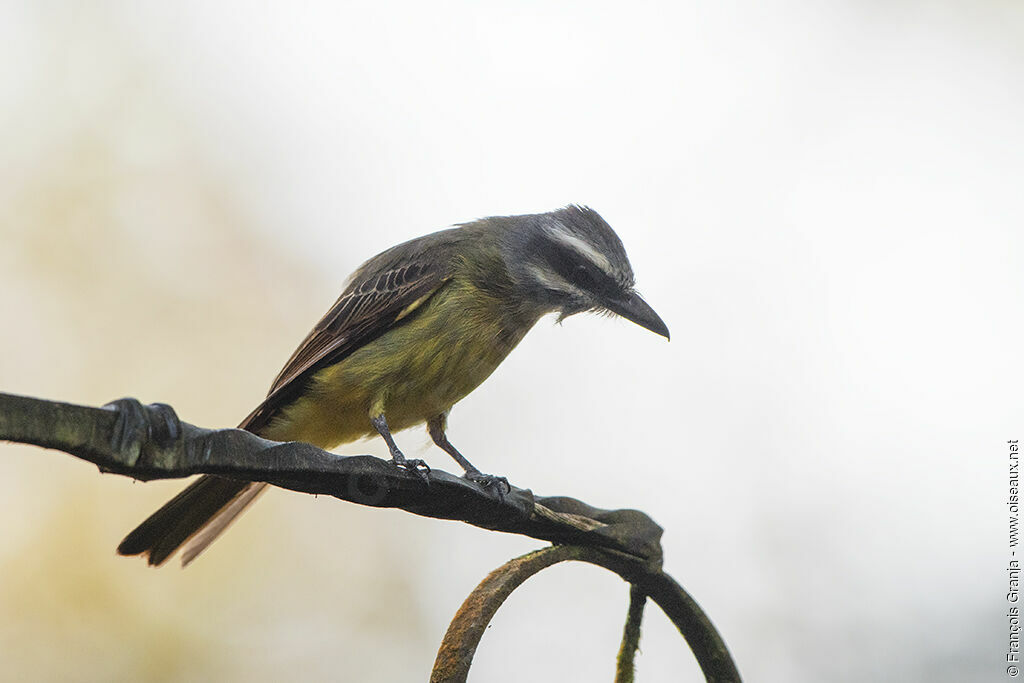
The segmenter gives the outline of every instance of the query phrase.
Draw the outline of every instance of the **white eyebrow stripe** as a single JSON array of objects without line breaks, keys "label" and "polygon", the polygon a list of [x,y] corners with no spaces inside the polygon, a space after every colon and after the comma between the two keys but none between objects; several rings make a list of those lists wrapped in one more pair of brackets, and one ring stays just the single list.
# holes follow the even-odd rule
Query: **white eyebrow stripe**
[{"label": "white eyebrow stripe", "polygon": [[613,269],[607,258],[584,240],[569,232],[557,224],[547,224],[544,229],[554,239],[586,258],[610,276],[614,277]]},{"label": "white eyebrow stripe", "polygon": [[554,291],[569,292],[579,294],[583,294],[582,290],[566,280],[553,271],[538,265],[530,264],[528,269],[537,282],[546,288]]}]

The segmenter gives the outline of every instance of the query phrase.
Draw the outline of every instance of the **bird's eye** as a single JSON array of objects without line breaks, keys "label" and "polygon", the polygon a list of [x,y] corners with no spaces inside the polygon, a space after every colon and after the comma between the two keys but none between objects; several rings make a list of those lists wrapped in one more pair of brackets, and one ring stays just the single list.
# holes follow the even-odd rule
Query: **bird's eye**
[{"label": "bird's eye", "polygon": [[594,276],[586,265],[582,264],[578,264],[574,269],[573,276],[574,281],[578,284],[589,290],[593,289],[595,283],[596,285]]}]

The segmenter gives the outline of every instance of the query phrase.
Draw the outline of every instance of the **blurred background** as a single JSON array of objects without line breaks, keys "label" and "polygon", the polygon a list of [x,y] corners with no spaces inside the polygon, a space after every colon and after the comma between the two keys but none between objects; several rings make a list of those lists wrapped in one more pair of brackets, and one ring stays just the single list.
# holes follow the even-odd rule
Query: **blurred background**
[{"label": "blurred background", "polygon": [[[545,319],[488,381],[454,410],[449,434],[476,465],[544,495],[572,495],[597,506],[643,508],[665,527],[666,567],[708,610],[749,681],[994,680],[1006,673],[1008,439],[1024,438],[1020,259],[1024,213],[1024,5],[1018,2],[774,2],[480,3],[5,2],[0,13],[0,390],[95,405],[126,395],[173,404],[183,419],[207,427],[233,426],[259,401],[280,367],[362,260],[399,241],[484,215],[544,211],[572,202],[591,204],[618,230],[633,261],[640,289],[673,330],[671,344],[620,319],[578,316],[559,326]],[[447,623],[470,590],[494,567],[541,544],[461,525],[274,490],[185,572],[113,554],[122,535],[179,489],[181,482],[133,483],[56,452],[5,444],[0,451],[0,655],[7,680],[41,681],[425,680]],[[497,615],[478,652],[471,680],[610,680],[629,591],[616,576],[589,566],[558,566],[527,583]],[[670,622],[649,606],[637,671],[641,682],[699,680],[699,671]],[[398,435],[405,452],[450,471],[454,464],[417,429]],[[387,455],[373,440],[339,452]]]}]

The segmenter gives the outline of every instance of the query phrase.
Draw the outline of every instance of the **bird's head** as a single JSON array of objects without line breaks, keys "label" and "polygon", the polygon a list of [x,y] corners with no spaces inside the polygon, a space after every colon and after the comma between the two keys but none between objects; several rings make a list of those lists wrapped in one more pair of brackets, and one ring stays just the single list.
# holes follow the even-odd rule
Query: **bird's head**
[{"label": "bird's head", "polygon": [[620,239],[606,222],[594,211],[587,207],[572,205],[549,213],[513,217],[513,229],[507,231],[502,250],[506,268],[518,295],[543,308],[559,312],[559,320],[578,313],[591,310],[614,313],[662,336],[669,337],[668,328],[659,316],[635,291],[633,272]]}]

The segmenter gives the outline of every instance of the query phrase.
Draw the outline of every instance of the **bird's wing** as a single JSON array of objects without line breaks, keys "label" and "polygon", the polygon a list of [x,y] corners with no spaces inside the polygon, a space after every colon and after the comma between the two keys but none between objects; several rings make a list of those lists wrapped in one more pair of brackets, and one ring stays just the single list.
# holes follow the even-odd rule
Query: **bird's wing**
[{"label": "bird's wing", "polygon": [[[271,420],[278,410],[289,404],[303,389],[313,374],[324,367],[340,361],[357,349],[375,339],[396,325],[435,293],[451,277],[450,250],[452,238],[429,240],[443,233],[437,233],[388,250],[363,265],[354,275],[348,287],[297,349],[273,382],[267,398],[240,424],[240,428],[257,432]],[[441,244],[432,247],[430,241]]]}]

